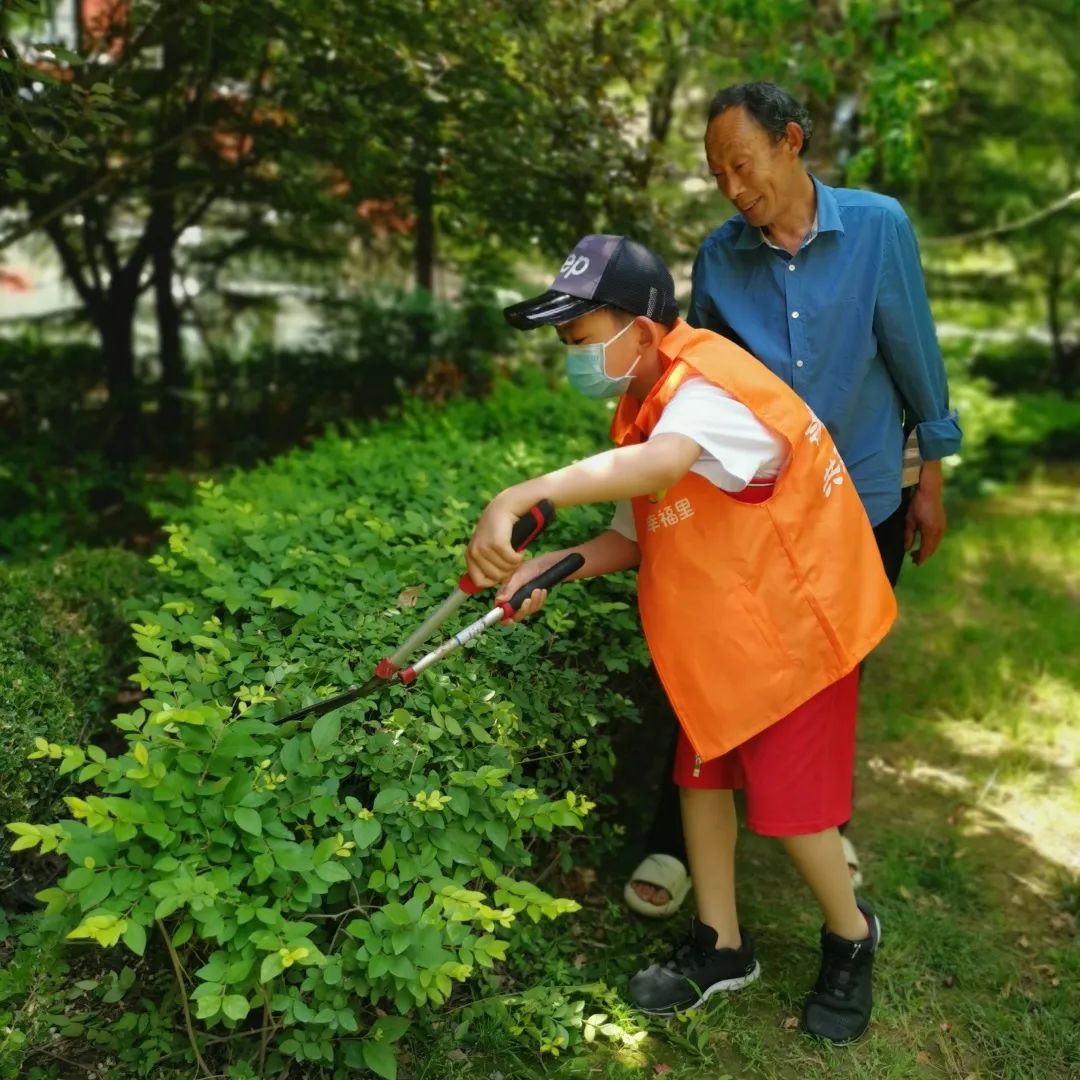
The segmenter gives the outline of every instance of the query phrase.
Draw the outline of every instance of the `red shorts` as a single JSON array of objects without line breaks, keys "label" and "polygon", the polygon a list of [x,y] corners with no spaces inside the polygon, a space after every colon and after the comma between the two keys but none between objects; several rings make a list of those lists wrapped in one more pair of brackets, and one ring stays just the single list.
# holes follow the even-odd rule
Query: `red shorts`
[{"label": "red shorts", "polygon": [[673,778],[678,787],[709,789],[745,789],[748,827],[761,836],[793,836],[811,834],[846,823],[851,813],[859,676],[858,666],[851,673],[825,689],[763,731],[718,758],[700,764],[695,777],[695,753],[684,732],[680,732]]}]

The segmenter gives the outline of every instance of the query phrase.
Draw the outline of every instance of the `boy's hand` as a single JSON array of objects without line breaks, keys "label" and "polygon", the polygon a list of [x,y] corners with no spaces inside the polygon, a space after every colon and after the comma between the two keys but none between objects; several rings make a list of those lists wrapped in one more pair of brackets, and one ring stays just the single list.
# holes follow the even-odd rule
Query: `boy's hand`
[{"label": "boy's hand", "polygon": [[[515,623],[537,613],[544,607],[548,594],[547,590],[535,590],[524,602],[515,614],[511,617],[510,622]],[[501,591],[498,597],[498,601],[507,600],[513,595],[513,591],[506,591],[505,595]]]},{"label": "boy's hand", "polygon": [[[544,553],[522,563],[500,587],[496,602],[508,601],[517,590],[553,566],[568,553],[564,550]],[[534,590],[511,620],[516,623],[529,616],[538,613],[543,607],[548,595],[547,590]]]},{"label": "boy's hand", "polygon": [[514,526],[520,514],[500,496],[496,496],[483,511],[467,548],[466,556],[469,575],[476,584],[482,587],[492,587],[503,581],[521,565],[524,556],[513,550],[510,540]]}]

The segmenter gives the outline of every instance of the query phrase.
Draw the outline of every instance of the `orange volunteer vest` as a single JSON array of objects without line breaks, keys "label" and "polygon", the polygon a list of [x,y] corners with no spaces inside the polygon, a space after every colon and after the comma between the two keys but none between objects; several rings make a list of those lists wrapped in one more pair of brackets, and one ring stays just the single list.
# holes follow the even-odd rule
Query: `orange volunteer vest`
[{"label": "orange volunteer vest", "polygon": [[641,557],[638,579],[639,608],[650,651],[668,697],[697,756],[712,760],[752,737],[852,670],[889,631],[897,608],[866,513],[827,430],[796,393],[742,348],[710,331],[696,330],[680,319],[659,345],[664,372],[644,401],[622,396],[612,424],[611,435],[619,447],[647,440],[667,403],[686,379],[701,375],[741,402],[788,444],[789,454],[769,499],[755,503],[738,501],[691,471],[667,491],[632,500]]}]

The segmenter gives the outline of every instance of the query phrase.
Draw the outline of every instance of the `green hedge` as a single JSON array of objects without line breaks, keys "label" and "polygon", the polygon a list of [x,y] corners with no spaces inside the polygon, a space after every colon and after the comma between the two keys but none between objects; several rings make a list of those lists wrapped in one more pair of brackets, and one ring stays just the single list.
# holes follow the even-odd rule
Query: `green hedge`
[{"label": "green hedge", "polygon": [[[156,584],[144,559],[118,548],[92,551],[76,550],[54,560],[45,560],[14,568],[0,567],[0,821],[49,818],[67,781],[44,762],[26,760],[36,737],[59,743],[79,743],[102,732],[126,664],[134,665],[135,652],[123,610],[124,598]],[[0,889],[11,886],[17,876],[8,857],[8,833],[0,839]]]},{"label": "green hedge", "polygon": [[[574,907],[531,884],[540,852],[546,863],[580,826],[613,766],[609,727],[635,714],[611,677],[646,661],[629,578],[562,587],[536,622],[486,636],[408,689],[399,688],[301,725],[275,723],[275,717],[359,679],[452,587],[462,567],[463,545],[483,504],[500,486],[603,447],[608,414],[602,406],[544,388],[535,377],[524,386],[502,385],[488,402],[410,408],[392,424],[332,437],[223,484],[203,484],[197,504],[171,527],[169,551],[153,560],[163,576],[164,602],[140,613],[135,629],[147,699],[115,721],[125,740],[121,753],[56,741],[38,750],[89,785],[83,798],[68,798],[73,817],[56,826],[16,825],[17,846],[63,853],[69,872],[40,897],[49,904],[44,929],[128,950],[170,980],[151,1017],[136,1002],[110,1024],[111,1051],[132,1075],[155,1075],[154,1024],[178,1023],[177,985],[191,977],[190,1006],[202,1055],[234,1076],[277,1075],[293,1060],[303,1073],[343,1076],[356,1067],[394,1076],[394,1043],[408,1026],[456,1000],[547,919]],[[581,1010],[561,1002],[548,1010],[532,1001],[518,1029],[539,1048],[556,1052],[581,1033]],[[565,513],[542,543],[549,547],[590,535],[604,525],[607,511],[598,506]],[[473,601],[458,625],[487,607]]]}]

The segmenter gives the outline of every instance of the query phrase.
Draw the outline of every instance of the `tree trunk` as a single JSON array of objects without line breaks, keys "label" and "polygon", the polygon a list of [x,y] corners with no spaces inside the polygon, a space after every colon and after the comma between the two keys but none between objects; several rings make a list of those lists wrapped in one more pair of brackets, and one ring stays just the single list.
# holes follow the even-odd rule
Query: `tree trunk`
[{"label": "tree trunk", "polygon": [[1050,331],[1055,382],[1058,388],[1067,398],[1071,398],[1076,391],[1078,379],[1078,361],[1080,350],[1065,341],[1063,322],[1061,311],[1061,293],[1064,282],[1059,260],[1053,260],[1047,279],[1046,295],[1048,327]]},{"label": "tree trunk", "polygon": [[173,292],[175,269],[173,230],[174,226],[174,209],[172,196],[163,196],[154,213],[151,255],[154,279],[154,291],[160,362],[162,369],[158,411],[163,447],[169,463],[185,463],[190,449],[190,410],[186,404],[187,378],[180,331],[180,316]]},{"label": "tree trunk", "polygon": [[[173,292],[175,274],[176,214],[175,190],[180,154],[179,143],[169,143],[169,150],[155,155],[150,172],[150,215],[148,223],[149,255],[152,264],[161,379],[159,387],[158,417],[163,451],[168,462],[185,463],[190,447],[190,411],[185,396],[187,381],[180,328],[180,314]],[[178,43],[174,36],[168,34],[164,43],[162,77],[165,88],[158,137],[163,143],[183,128],[183,106],[173,95],[179,66]]]},{"label": "tree trunk", "polygon": [[418,289],[433,290],[435,251],[434,202],[432,179],[429,171],[422,163],[417,169],[414,178],[414,207],[416,219],[416,227],[414,257],[416,285]]},{"label": "tree trunk", "polygon": [[108,393],[109,397],[106,416],[106,453],[112,461],[123,464],[132,462],[140,446],[139,407],[135,374],[134,333],[134,318],[137,299],[137,283],[122,275],[111,283],[96,320],[105,362]]},{"label": "tree trunk", "polygon": [[[413,198],[416,223],[414,257],[416,286],[418,291],[426,291],[429,299],[433,296],[435,252],[434,196],[431,172],[423,162],[418,165],[414,178]],[[432,347],[433,325],[433,314],[431,308],[426,306],[416,312],[413,319],[415,348],[419,357],[430,357]]]}]

